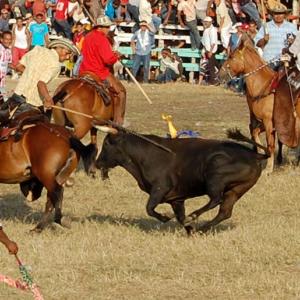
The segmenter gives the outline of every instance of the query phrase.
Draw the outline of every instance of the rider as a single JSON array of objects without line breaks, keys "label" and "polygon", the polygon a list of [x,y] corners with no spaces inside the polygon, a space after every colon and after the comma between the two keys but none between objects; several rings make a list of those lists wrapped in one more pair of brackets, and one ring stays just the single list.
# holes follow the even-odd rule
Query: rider
[{"label": "rider", "polygon": [[0,242],[5,245],[10,254],[17,254],[18,250],[18,247],[16,243],[10,240],[6,234],[3,230],[1,223],[0,225]]},{"label": "rider", "polygon": [[116,79],[110,71],[110,67],[117,62],[120,57],[119,53],[113,51],[107,35],[110,31],[110,26],[113,24],[107,16],[103,16],[98,18],[92,31],[86,35],[83,45],[82,52],[83,59],[80,66],[79,75],[82,76],[89,75],[103,86],[103,83],[108,85],[114,106],[114,121],[119,124],[123,124],[124,120],[126,100],[126,89],[118,79]]},{"label": "rider", "polygon": [[61,68],[61,63],[69,59],[72,54],[78,55],[79,52],[72,42],[64,38],[60,38],[50,42],[48,46],[49,49],[43,47],[37,46],[23,56],[16,68],[17,71],[23,73],[19,80],[14,93],[2,106],[0,112],[0,123],[9,118],[9,112],[15,107],[26,102],[36,107],[43,104],[45,110],[49,110],[54,103],[46,85],[59,75]]}]

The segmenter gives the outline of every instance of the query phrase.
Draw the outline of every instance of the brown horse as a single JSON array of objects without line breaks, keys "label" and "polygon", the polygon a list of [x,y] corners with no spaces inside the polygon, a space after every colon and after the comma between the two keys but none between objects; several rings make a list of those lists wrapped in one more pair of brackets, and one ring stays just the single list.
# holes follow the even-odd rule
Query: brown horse
[{"label": "brown horse", "polygon": [[[92,116],[96,119],[107,121],[108,120],[113,120],[114,109],[112,100],[109,105],[106,106],[101,96],[97,92],[94,86],[86,82],[79,79],[70,79],[59,85],[54,94],[58,99],[60,94],[62,95],[61,100],[56,104],[60,106]],[[74,129],[74,135],[81,140],[90,130],[92,144],[96,144],[97,136],[97,131],[93,126],[94,122],[89,118],[76,114],[62,111],[58,109],[53,109],[53,117],[56,124],[64,126],[71,125]],[[100,120],[97,124],[104,124]]]},{"label": "brown horse", "polygon": [[53,208],[55,211],[54,222],[61,224],[62,212],[63,186],[71,173],[76,169],[80,156],[83,158],[86,172],[88,171],[95,158],[96,150],[94,145],[88,146],[84,146],[78,139],[73,137],[69,131],[63,127],[49,123],[37,122],[21,129],[21,134],[13,136],[9,136],[7,140],[0,142],[0,183],[13,184],[19,183],[22,193],[26,196],[28,200],[33,201],[40,197],[44,186],[47,191],[47,199],[45,211],[35,230],[41,231],[49,221]]},{"label": "brown horse", "polygon": [[[260,56],[254,47],[252,42],[247,36],[243,36],[239,45],[224,63],[219,73],[220,80],[227,81],[238,76],[244,76],[246,85],[246,93],[247,101],[250,113],[250,123],[249,127],[252,138],[260,145],[259,135],[264,131],[266,132],[266,138],[268,149],[271,155],[268,161],[266,172],[272,172],[274,167],[275,135],[273,119],[274,93],[273,91],[275,83],[278,77],[278,73],[272,70],[268,65]],[[282,148],[281,142],[277,159],[279,163],[282,161],[281,146]]]}]

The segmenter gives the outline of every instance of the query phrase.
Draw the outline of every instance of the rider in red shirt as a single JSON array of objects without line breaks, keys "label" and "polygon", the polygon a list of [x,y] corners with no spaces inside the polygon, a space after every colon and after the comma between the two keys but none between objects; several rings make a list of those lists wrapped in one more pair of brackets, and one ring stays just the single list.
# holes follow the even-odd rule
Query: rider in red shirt
[{"label": "rider in red shirt", "polygon": [[107,16],[103,16],[98,18],[95,26],[91,32],[86,35],[83,43],[82,52],[83,59],[80,66],[79,75],[82,76],[86,74],[93,75],[91,76],[100,82],[105,82],[109,84],[109,88],[114,107],[114,121],[119,124],[123,124],[124,120],[126,100],[126,89],[118,79],[116,79],[110,71],[114,63],[116,63],[120,56],[117,52],[114,52],[107,36],[110,30],[110,25],[113,24]]}]

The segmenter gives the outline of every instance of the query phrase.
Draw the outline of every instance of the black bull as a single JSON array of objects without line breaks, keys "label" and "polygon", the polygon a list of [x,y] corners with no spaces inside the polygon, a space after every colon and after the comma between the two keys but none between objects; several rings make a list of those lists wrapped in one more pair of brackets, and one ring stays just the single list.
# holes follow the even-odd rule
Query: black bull
[{"label": "black bull", "polygon": [[[111,168],[118,166],[125,168],[137,181],[140,188],[150,195],[146,208],[148,214],[163,222],[169,221],[172,217],[155,212],[155,208],[161,203],[169,203],[172,207],[176,218],[185,228],[188,234],[194,231],[194,221],[203,213],[220,205],[219,212],[215,218],[201,226],[201,231],[205,232],[222,221],[231,217],[233,207],[237,200],[247,192],[257,181],[261,174],[262,168],[262,161],[270,156],[265,147],[259,146],[265,150],[266,155],[258,154],[245,146],[231,141],[221,141],[209,139],[171,139],[148,135],[146,137],[170,149],[171,153],[134,135],[122,132],[115,135],[111,134],[107,135],[104,141],[102,149],[95,165],[105,174]],[[186,217],[184,203],[186,199],[203,195],[209,195],[209,202]],[[234,139],[241,140],[254,144],[254,142],[244,136],[238,131],[229,131],[228,136]]]}]

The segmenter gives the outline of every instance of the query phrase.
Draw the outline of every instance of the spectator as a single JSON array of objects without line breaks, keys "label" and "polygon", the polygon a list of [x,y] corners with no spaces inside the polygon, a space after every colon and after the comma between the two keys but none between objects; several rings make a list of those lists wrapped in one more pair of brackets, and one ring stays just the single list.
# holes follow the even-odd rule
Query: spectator
[{"label": "spectator", "polygon": [[209,0],[197,0],[195,5],[196,7],[196,16],[199,21],[200,19],[202,23],[203,22],[207,14],[207,11]]},{"label": "spectator", "polygon": [[106,2],[106,0],[85,0],[84,3],[88,8],[89,13],[90,13],[93,20],[97,20],[100,16],[104,16],[104,9]]},{"label": "spectator", "polygon": [[252,1],[253,0],[240,0],[240,7],[242,11],[246,14],[253,20],[254,20],[256,24],[258,29],[260,29],[262,23],[261,22],[260,16],[256,6]]},{"label": "spectator", "polygon": [[51,23],[53,24],[52,22],[54,15],[55,9],[57,4],[57,0],[47,0],[46,3],[47,13],[47,17],[51,19]]},{"label": "spectator", "polygon": [[[139,7],[139,19],[145,21],[148,25],[150,29],[153,33],[156,33],[158,30],[161,23],[161,18],[156,15],[152,13],[152,9],[151,7],[150,0],[140,0]],[[154,37],[153,35],[152,42],[152,46],[154,43]]]},{"label": "spectator", "polygon": [[11,47],[12,41],[12,35],[10,31],[6,31],[2,33],[0,48],[0,93],[4,96],[2,97],[6,98],[5,82],[5,78],[7,74],[8,70],[8,67],[11,66],[12,60],[12,55],[10,47]]},{"label": "spectator", "polygon": [[172,24],[176,24],[177,22],[177,17],[176,19],[177,12],[177,8],[174,0],[164,0],[162,5],[161,12],[161,16],[163,23],[163,25]]},{"label": "spectator", "polygon": [[180,76],[179,64],[180,64],[175,55],[172,55],[172,51],[168,48],[164,48],[161,53],[162,57],[160,61],[160,73],[157,77],[157,81],[161,83],[166,83],[174,81]]},{"label": "spectator", "polygon": [[2,10],[1,8],[0,24],[0,33],[7,31],[9,31],[9,13],[7,9],[3,8]]},{"label": "spectator", "polygon": [[220,32],[221,42],[226,52],[228,47],[230,36],[230,31],[232,26],[232,22],[228,12],[228,8],[227,8],[224,0],[214,0],[214,2],[216,6],[216,10],[217,22],[219,26],[218,31]]},{"label": "spectator", "polygon": [[[87,32],[86,32],[84,24],[80,21],[76,23],[76,29],[74,33],[73,41],[76,47],[81,51],[82,49],[84,39]],[[78,76],[80,66],[82,59],[82,55],[79,55],[73,68],[73,76]]]},{"label": "spectator", "polygon": [[134,27],[133,25],[132,31],[133,33],[139,30],[139,21],[140,23],[139,14],[139,6],[140,0],[128,0],[127,9],[131,17],[135,23]]},{"label": "spectator", "polygon": [[184,28],[185,26],[184,22],[183,21],[182,13],[184,14],[186,21],[186,25],[189,29],[190,30],[191,46],[193,50],[198,49],[200,48],[201,42],[201,38],[197,27],[196,12],[195,0],[180,0],[178,5],[177,12],[178,10],[177,15],[180,26]]},{"label": "spectator", "polygon": [[43,21],[44,19],[44,15],[42,14],[37,14],[35,20],[36,18],[36,23],[31,24],[29,30],[31,34],[31,48],[35,47],[36,46],[47,46],[49,42],[49,35],[48,28],[47,24]]},{"label": "spectator", "polygon": [[85,18],[85,16],[82,8],[77,0],[70,0],[68,7],[68,13],[70,25],[72,26],[81,20]]},{"label": "spectator", "polygon": [[153,35],[150,25],[145,21],[140,21],[140,28],[132,37],[131,42],[131,46],[134,57],[132,69],[133,74],[135,78],[140,68],[141,64],[143,64],[144,70],[143,79],[144,83],[148,83],[149,79],[150,62],[151,50],[151,35]]},{"label": "spectator", "polygon": [[218,46],[218,35],[217,28],[214,27],[212,23],[213,21],[211,17],[207,16],[205,18],[203,23],[204,29],[202,40],[203,48],[202,52],[203,54],[203,59],[204,59],[206,63],[205,64],[201,63],[199,64],[206,66],[201,70],[199,80],[199,84],[201,84],[203,79],[206,74],[208,74],[208,82],[210,85],[214,85],[218,84],[218,82],[216,76],[216,65],[215,54],[217,50]]},{"label": "spectator", "polygon": [[[297,35],[297,29],[296,25],[285,20],[285,18],[288,12],[287,8],[283,4],[279,4],[275,6],[271,13],[273,20],[267,22],[266,26],[268,34],[265,31],[264,25],[260,28],[254,40],[257,46],[263,49],[263,56],[264,60],[268,62],[273,59],[279,58],[282,52],[282,49],[285,48],[285,44],[289,34]],[[274,61],[270,66],[275,70],[277,70],[279,66],[279,61]]]},{"label": "spectator", "polygon": [[123,21],[125,17],[125,20],[128,24],[131,20],[131,18],[127,8],[128,2],[128,0],[121,0],[120,3],[119,7],[118,7],[116,12],[117,16],[117,20],[119,21]]},{"label": "spectator", "polygon": [[2,224],[0,224],[0,242],[6,247],[10,254],[16,255],[18,252],[18,247],[16,243],[10,240],[4,231],[2,227]]},{"label": "spectator", "polygon": [[251,20],[249,23],[249,27],[247,32],[251,39],[254,40],[255,37],[257,33],[257,26],[254,20]]},{"label": "spectator", "polygon": [[35,17],[39,14],[42,14],[44,18],[44,22],[46,20],[45,15],[46,17],[46,5],[44,1],[45,0],[34,0],[32,7],[32,12],[34,17]]},{"label": "spectator", "polygon": [[30,13],[26,13],[25,18],[26,26],[29,31],[30,31],[30,27],[31,25],[36,23],[36,22],[33,18],[32,14]]},{"label": "spectator", "polygon": [[65,37],[71,40],[72,39],[72,35],[71,26],[68,21],[68,12],[69,0],[58,0],[56,7],[56,9],[53,26],[57,34],[58,34],[62,33]]},{"label": "spectator", "polygon": [[[23,20],[21,16],[16,19],[16,23],[12,30],[12,62],[13,66],[16,66],[19,62],[19,61],[29,49],[30,45],[30,33],[27,27],[23,24]],[[17,73],[13,70],[13,74],[12,79],[17,79],[18,77]]]}]

